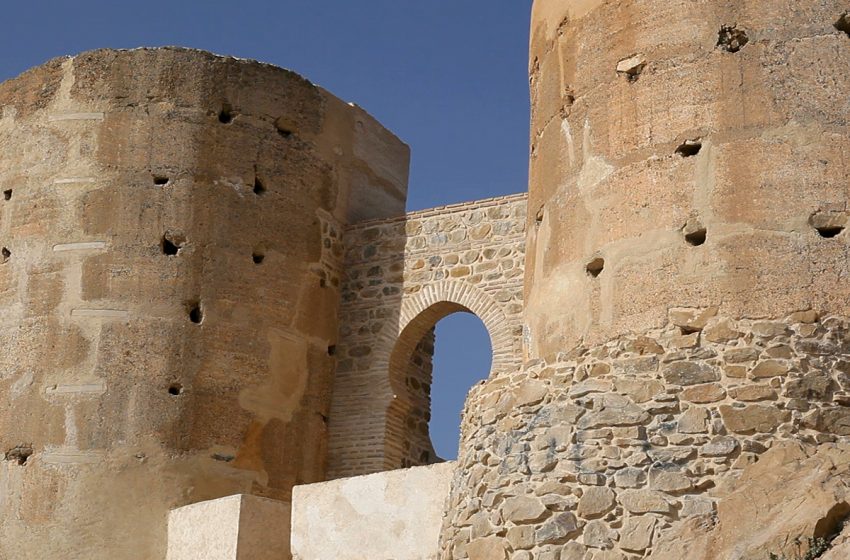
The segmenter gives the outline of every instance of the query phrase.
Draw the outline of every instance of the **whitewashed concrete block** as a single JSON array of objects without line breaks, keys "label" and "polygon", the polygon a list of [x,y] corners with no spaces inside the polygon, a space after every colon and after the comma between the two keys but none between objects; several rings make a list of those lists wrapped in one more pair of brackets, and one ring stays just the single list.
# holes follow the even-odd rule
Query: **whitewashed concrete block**
[{"label": "whitewashed concrete block", "polygon": [[290,514],[290,503],[246,495],[235,495],[219,499],[198,503],[173,510],[169,513],[167,560],[290,560],[289,536]]},{"label": "whitewashed concrete block", "polygon": [[455,465],[454,461],[429,466],[398,470],[316,484],[296,486],[293,491],[292,532],[292,551],[294,560],[431,560],[439,557],[439,538],[444,510]]}]

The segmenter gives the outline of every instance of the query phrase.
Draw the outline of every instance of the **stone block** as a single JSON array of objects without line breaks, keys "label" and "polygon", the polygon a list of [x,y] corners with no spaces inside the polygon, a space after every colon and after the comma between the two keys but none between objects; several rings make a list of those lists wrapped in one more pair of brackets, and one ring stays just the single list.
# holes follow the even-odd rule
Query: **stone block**
[{"label": "stone block", "polygon": [[290,507],[289,503],[248,495],[235,495],[224,498],[198,503],[172,510],[168,517],[168,531],[167,560],[196,560],[202,558],[206,560],[287,560],[291,558],[289,545]]},{"label": "stone block", "polygon": [[[440,532],[444,508],[455,463],[449,462],[429,466],[398,470],[295,487],[293,493],[292,536],[292,551],[294,560],[360,560],[364,558],[392,558],[396,560],[416,560],[438,556]],[[467,550],[470,558],[501,560],[506,556],[505,544],[500,545],[484,538],[470,543]]]}]

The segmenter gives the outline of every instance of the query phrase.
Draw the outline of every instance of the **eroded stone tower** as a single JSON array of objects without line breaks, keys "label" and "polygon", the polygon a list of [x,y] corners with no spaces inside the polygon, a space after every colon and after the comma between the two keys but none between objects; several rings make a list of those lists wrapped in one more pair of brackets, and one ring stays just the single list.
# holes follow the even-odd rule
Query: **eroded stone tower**
[{"label": "eroded stone tower", "polygon": [[[529,361],[523,371],[495,378],[474,389],[467,404],[460,457],[443,536],[444,559],[542,559],[725,558],[749,536],[705,543],[675,537],[694,518],[714,527],[722,500],[735,480],[769,448],[780,442],[846,445],[850,430],[850,247],[847,236],[850,138],[850,29],[845,1],[691,1],[535,0],[533,12],[530,72],[532,107],[528,256],[525,279],[525,343]],[[733,527],[728,507],[719,511],[720,529]],[[772,543],[749,543],[762,556]]]},{"label": "eroded stone tower", "polygon": [[261,64],[177,48],[129,51],[98,51],[50,62],[0,86],[2,166],[0,173],[0,309],[0,438],[6,461],[0,472],[0,558],[164,559],[167,511],[177,506],[238,493],[288,500],[293,484],[324,480],[327,426],[338,324],[343,227],[349,222],[394,216],[404,212],[409,149],[358,107],[346,104],[293,73]]}]

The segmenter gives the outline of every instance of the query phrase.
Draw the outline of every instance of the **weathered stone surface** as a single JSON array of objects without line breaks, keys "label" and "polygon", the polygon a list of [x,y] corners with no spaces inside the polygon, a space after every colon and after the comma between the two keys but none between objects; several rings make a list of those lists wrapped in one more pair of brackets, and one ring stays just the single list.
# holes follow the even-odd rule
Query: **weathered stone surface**
[{"label": "weathered stone surface", "polygon": [[630,467],[617,471],[614,476],[615,485],[619,488],[637,488],[644,485],[646,482],[646,472],[642,469]]},{"label": "weathered stone surface", "polygon": [[535,497],[520,496],[507,499],[502,509],[502,513],[506,520],[519,524],[534,522],[542,518],[546,515],[547,511],[544,505],[540,499]]},{"label": "weathered stone surface", "polygon": [[508,554],[507,545],[505,539],[497,536],[491,536],[471,541],[466,548],[469,560],[507,560]]},{"label": "weathered stone surface", "polygon": [[730,390],[730,396],[735,399],[746,402],[750,402],[766,400],[772,400],[776,399],[777,395],[775,390],[769,386],[765,385],[747,385],[735,388]]},{"label": "weathered stone surface", "polygon": [[735,438],[727,436],[720,436],[714,438],[700,449],[700,455],[708,457],[722,457],[730,455],[736,451],[739,446],[738,442]]},{"label": "weathered stone surface", "polygon": [[594,409],[585,414],[578,422],[579,429],[591,429],[606,426],[624,426],[642,424],[649,419],[649,414],[626,397],[610,394],[599,397],[594,397]]},{"label": "weathered stone surface", "polygon": [[608,548],[612,545],[613,541],[616,536],[615,532],[611,530],[607,523],[599,520],[595,520],[587,523],[583,531],[583,541],[586,546],[597,548]]},{"label": "weathered stone surface", "polygon": [[641,552],[651,546],[656,519],[650,516],[643,516],[641,517],[629,517],[624,524],[623,528],[620,533],[620,537],[619,546],[625,550],[637,552]]},{"label": "weathered stone surface", "polygon": [[670,505],[662,493],[656,491],[646,490],[625,490],[619,493],[618,498],[620,502],[626,510],[634,514],[657,513],[667,514],[670,509]]},{"label": "weathered stone surface", "polygon": [[804,425],[812,429],[831,434],[842,436],[850,436],[850,408],[844,407],[821,409],[813,411],[804,418]]},{"label": "weathered stone surface", "polygon": [[678,432],[687,434],[707,433],[707,423],[709,416],[707,410],[701,407],[692,406],[680,416],[678,423]]},{"label": "weathered stone surface", "polygon": [[749,405],[739,408],[728,405],[723,405],[718,407],[725,426],[733,432],[740,433],[761,432],[765,433],[774,431],[782,422],[788,421],[791,417],[790,412],[766,405]]},{"label": "weathered stone surface", "polygon": [[682,400],[700,404],[713,403],[724,399],[727,393],[720,384],[706,384],[693,386],[686,388],[681,394]]},{"label": "weathered stone surface", "polygon": [[850,447],[830,445],[809,448],[793,443],[781,443],[765,453],[758,462],[746,468],[741,478],[724,490],[718,506],[716,524],[707,516],[695,517],[664,536],[653,548],[652,559],[686,558],[696,560],[712,560],[718,558],[762,559],[773,553],[793,557],[795,550],[794,539],[819,534],[829,534],[850,510],[847,505],[850,476]]},{"label": "weathered stone surface", "polygon": [[684,362],[678,362],[670,364],[664,368],[663,375],[667,383],[686,386],[712,382],[720,379],[720,375],[716,368],[704,363]]},{"label": "weathered stone surface", "polygon": [[651,400],[656,395],[664,392],[664,384],[657,380],[650,380],[635,378],[617,378],[615,381],[615,390],[626,395],[637,404],[644,403]]},{"label": "weathered stone surface", "polygon": [[556,515],[548,520],[536,531],[535,538],[536,544],[546,544],[560,542],[578,529],[577,518],[571,513],[567,512]]},{"label": "weathered stone surface", "polygon": [[605,487],[592,487],[586,489],[579,502],[577,511],[578,515],[584,518],[592,518],[600,516],[608,512],[614,507],[615,501],[615,495],[613,491]]},{"label": "weathered stone surface", "polygon": [[788,375],[789,365],[785,362],[778,360],[766,360],[758,363],[753,369],[750,376],[757,379]]},{"label": "weathered stone surface", "polygon": [[690,478],[684,474],[674,470],[663,468],[652,468],[649,474],[649,481],[651,489],[670,493],[674,493],[688,490],[692,488],[693,484]]}]

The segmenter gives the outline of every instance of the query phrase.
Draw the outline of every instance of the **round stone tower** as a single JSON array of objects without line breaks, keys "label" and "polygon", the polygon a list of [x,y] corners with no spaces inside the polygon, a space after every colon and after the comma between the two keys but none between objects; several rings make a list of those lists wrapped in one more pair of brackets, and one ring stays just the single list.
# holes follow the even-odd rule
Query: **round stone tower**
[{"label": "round stone tower", "polygon": [[178,48],[128,51],[98,51],[52,61],[0,86],[0,168],[0,344],[0,440],[6,461],[0,469],[0,557],[162,560],[165,556],[167,511],[178,506],[240,492],[288,501],[293,484],[324,480],[326,428],[337,331],[342,226],[351,221],[397,215],[404,211],[408,148],[356,106],[344,103],[295,74],[271,66]]},{"label": "round stone tower", "polygon": [[847,231],[850,193],[850,14],[842,1],[536,0],[533,7],[530,70],[532,109],[528,255],[526,269],[525,349],[529,360],[523,371],[476,387],[468,398],[457,474],[443,537],[444,558],[576,558],[666,558],[658,544],[686,518],[712,513],[726,486],[776,441],[845,442],[850,434],[850,237]]}]

